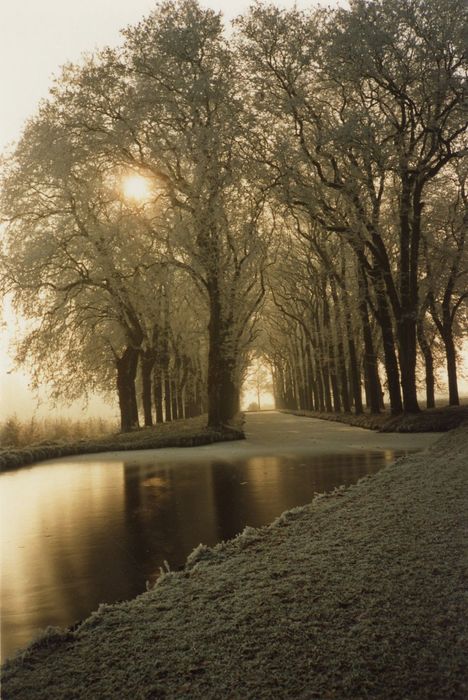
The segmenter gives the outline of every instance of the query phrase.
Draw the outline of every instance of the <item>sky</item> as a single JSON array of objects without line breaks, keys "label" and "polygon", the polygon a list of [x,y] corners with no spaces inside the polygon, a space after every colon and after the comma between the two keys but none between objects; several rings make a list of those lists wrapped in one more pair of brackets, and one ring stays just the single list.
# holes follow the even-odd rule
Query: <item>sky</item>
[{"label": "sky", "polygon": [[[81,54],[109,45],[115,46],[120,40],[120,30],[127,25],[136,23],[156,6],[155,0],[18,0],[1,0],[0,5],[0,82],[2,93],[0,104],[0,149],[18,137],[23,123],[34,111],[40,99],[46,95],[52,79],[58,72],[60,66],[69,61],[79,61]],[[202,0],[203,5],[222,12],[228,20],[240,14],[252,4],[250,0]],[[312,6],[316,3],[305,0],[298,0],[297,5],[301,7]],[[293,0],[282,0],[278,5],[293,6]]]}]

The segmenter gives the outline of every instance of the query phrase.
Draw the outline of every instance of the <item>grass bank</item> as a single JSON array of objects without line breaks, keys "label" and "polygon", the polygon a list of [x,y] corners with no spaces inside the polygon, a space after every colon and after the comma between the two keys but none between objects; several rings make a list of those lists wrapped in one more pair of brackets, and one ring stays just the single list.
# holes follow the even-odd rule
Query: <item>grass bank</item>
[{"label": "grass bank", "polygon": [[145,698],[216,700],[223,698],[293,698],[410,700],[464,700],[468,693],[465,578],[468,435],[467,426],[442,437],[429,451],[406,457],[352,487],[317,496],[311,504],[284,513],[272,525],[259,529],[247,528],[236,538],[211,549],[200,545],[188,558],[184,572],[164,572],[153,589],[128,602],[102,606],[79,626],[65,630],[50,629],[3,667],[4,700],[122,699]]},{"label": "grass bank", "polygon": [[206,415],[198,417],[161,424],[151,428],[145,428],[127,433],[118,433],[91,439],[82,439],[75,441],[60,440],[52,441],[44,441],[19,448],[10,448],[0,449],[0,471],[10,470],[37,462],[59,457],[115,451],[156,449],[170,447],[190,447],[232,440],[244,439],[244,434],[240,424],[220,430],[214,430],[206,427]]},{"label": "grass bank", "polygon": [[417,414],[404,414],[397,416],[393,416],[387,411],[377,415],[372,415],[368,413],[357,415],[350,413],[333,413],[298,410],[282,410],[282,412],[294,415],[314,418],[331,421],[340,422],[358,427],[384,432],[412,433],[419,432],[446,432],[454,429],[468,422],[468,405],[452,407],[443,407],[432,409],[426,409]]}]

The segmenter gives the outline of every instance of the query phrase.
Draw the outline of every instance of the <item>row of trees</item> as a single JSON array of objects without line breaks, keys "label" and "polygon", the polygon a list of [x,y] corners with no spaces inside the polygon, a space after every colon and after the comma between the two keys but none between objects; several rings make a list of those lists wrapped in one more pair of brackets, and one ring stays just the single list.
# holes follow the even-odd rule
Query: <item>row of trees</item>
[{"label": "row of trees", "polygon": [[[388,392],[393,413],[401,413],[402,407],[398,374],[392,390],[390,382],[392,368],[398,370],[397,357],[386,349],[379,321],[376,295],[363,274],[357,259],[347,255],[344,241],[330,233],[291,224],[283,262],[275,267],[265,321],[266,330],[260,348],[270,361],[275,381],[275,394],[278,407],[326,411],[363,411],[362,385],[365,391],[365,403],[372,413],[378,413],[383,407],[384,389]],[[466,291],[466,275],[460,243],[464,235],[460,191],[452,201],[438,201],[438,212],[432,211],[423,238],[425,273],[420,282],[421,300],[417,322],[418,356],[418,373],[425,386],[427,408],[435,407],[436,368],[445,367],[448,378],[449,403],[455,406],[459,403],[455,349],[455,342],[461,340],[466,326],[466,310],[463,304]]]},{"label": "row of trees", "polygon": [[[137,26],[126,30],[124,47],[88,58],[82,66],[66,66],[50,97],[27,126],[10,164],[5,167],[2,207],[7,220],[1,264],[4,289],[30,324],[19,349],[19,360],[31,360],[38,378],[52,380],[56,393],[72,397],[87,388],[107,389],[116,382],[124,430],[138,424],[137,377],[145,423],[207,411],[210,426],[223,425],[239,410],[239,392],[256,332],[263,326],[262,347],[272,363],[278,404],[362,411],[361,378],[371,411],[382,408],[382,379],[394,413],[417,410],[417,363],[420,356],[425,366],[428,406],[434,403],[434,370],[439,340],[445,351],[451,404],[458,403],[456,346],[467,326],[466,135],[463,107],[466,83],[462,17],[467,13],[461,0],[355,0],[349,10],[298,12],[257,4],[238,22],[228,41],[220,16],[190,0],[164,3]],[[149,194],[140,200],[124,198],[122,183],[130,174],[145,178]]]},{"label": "row of trees", "polygon": [[[316,260],[312,274],[304,273],[310,284],[289,290],[295,306],[311,284],[315,289],[307,309],[315,308],[313,324],[322,326],[313,350],[328,362],[332,385],[343,372],[344,339],[350,331],[348,303],[360,310],[361,336],[364,342],[370,406],[377,411],[378,377],[374,383],[375,349],[371,346],[366,317],[371,313],[379,329],[392,412],[418,411],[416,374],[418,333],[431,383],[430,324],[435,325],[446,348],[451,403],[458,403],[453,335],[457,320],[466,324],[467,273],[465,234],[466,216],[466,58],[460,20],[467,10],[453,0],[442,3],[393,0],[370,2],[356,0],[348,11],[306,14],[256,6],[240,23],[242,52],[248,62],[250,84],[256,92],[258,120],[276,118],[277,128],[263,139],[259,154],[278,183],[276,195],[287,211],[297,233]],[[352,296],[341,252],[346,245],[347,267],[356,267],[357,291]],[[334,390],[335,407],[347,403],[344,375],[340,390]],[[351,376],[355,387],[356,371],[352,348],[348,348]],[[328,331],[331,323],[338,338],[333,345]],[[338,316],[346,335],[336,331]],[[302,329],[310,335],[310,322]]]}]

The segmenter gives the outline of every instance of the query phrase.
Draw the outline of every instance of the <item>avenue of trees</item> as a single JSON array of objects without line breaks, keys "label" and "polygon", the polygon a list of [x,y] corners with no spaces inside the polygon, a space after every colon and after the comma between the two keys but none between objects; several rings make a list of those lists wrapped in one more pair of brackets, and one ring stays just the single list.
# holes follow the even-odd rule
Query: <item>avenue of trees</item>
[{"label": "avenue of trees", "polygon": [[393,414],[419,411],[417,389],[424,381],[427,407],[434,406],[437,368],[446,367],[450,405],[458,405],[457,356],[468,325],[466,70],[466,7],[462,0],[352,0],[349,9],[298,11],[258,3],[227,32],[219,15],[191,0],[159,4],[141,23],[124,31],[124,44],[64,68],[49,97],[26,126],[16,151],[3,167],[1,285],[27,323],[18,345],[18,360],[32,366],[36,383],[48,382],[57,397],[75,398],[90,390],[118,393],[122,430],[207,412],[210,427],[224,426],[238,412],[240,391],[253,352],[271,365],[277,407],[359,412],[382,410],[385,391]]}]

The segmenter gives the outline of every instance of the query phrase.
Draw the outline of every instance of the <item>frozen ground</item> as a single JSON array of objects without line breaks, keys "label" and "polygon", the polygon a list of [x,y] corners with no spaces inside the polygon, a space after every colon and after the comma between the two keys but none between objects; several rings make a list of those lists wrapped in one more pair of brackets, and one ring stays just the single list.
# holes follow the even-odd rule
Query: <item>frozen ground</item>
[{"label": "frozen ground", "polygon": [[3,699],[63,699],[166,698],[232,699],[297,698],[465,699],[468,695],[467,651],[466,560],[468,427],[443,436],[429,451],[403,459],[351,488],[316,498],[311,505],[287,512],[269,527],[246,531],[236,539],[211,550],[200,546],[190,557],[185,572],[166,574],[154,589],[128,603],[104,606],[74,631],[49,633],[4,668]]},{"label": "frozen ground", "polygon": [[[246,440],[223,442],[191,448],[163,448],[156,451],[150,450],[126,451],[126,459],[131,455],[133,461],[147,462],[149,458],[155,462],[199,461],[206,457],[210,459],[241,460],[256,455],[288,456],[300,454],[317,455],[347,453],[362,450],[381,450],[414,451],[426,448],[438,439],[442,433],[417,433],[411,434],[381,433],[334,422],[296,416],[275,411],[248,413],[245,428]],[[99,453],[99,461],[121,459],[121,453],[115,452]],[[89,454],[74,457],[74,460],[95,460],[97,456]]]}]

